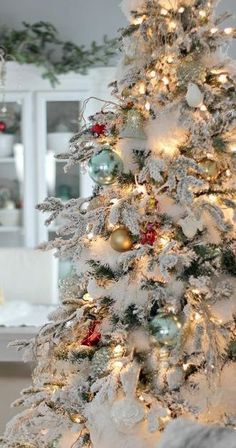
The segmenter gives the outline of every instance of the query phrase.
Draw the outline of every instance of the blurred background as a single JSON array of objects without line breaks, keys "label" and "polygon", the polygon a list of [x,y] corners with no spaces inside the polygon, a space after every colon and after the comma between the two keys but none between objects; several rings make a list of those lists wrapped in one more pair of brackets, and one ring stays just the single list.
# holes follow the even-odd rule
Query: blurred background
[{"label": "blurred background", "polygon": [[[15,412],[8,409],[10,402],[18,396],[19,390],[28,383],[31,369],[22,363],[20,355],[6,347],[11,339],[34,336],[39,326],[46,321],[48,312],[55,307],[58,301],[58,282],[70,273],[71,268],[70,261],[57,263],[52,254],[33,250],[40,242],[54,239],[62,223],[59,219],[47,229],[44,225],[44,218],[35,209],[35,205],[48,196],[55,195],[65,201],[75,197],[90,195],[92,182],[77,168],[72,169],[69,176],[64,174],[63,161],[55,159],[55,155],[68,150],[68,143],[73,134],[79,130],[81,124],[79,118],[83,101],[89,96],[110,99],[107,83],[115,79],[115,65],[119,56],[113,38],[117,36],[117,30],[127,24],[119,6],[121,0],[0,0],[0,45],[7,50],[7,55],[0,48],[0,326],[0,433],[8,418]],[[236,14],[236,0],[222,0],[218,6],[218,12],[229,11]],[[86,112],[87,116],[96,112],[101,105],[95,100],[91,100]],[[227,20],[225,26],[235,25],[235,16]],[[228,52],[236,57],[236,45],[232,45]]]}]

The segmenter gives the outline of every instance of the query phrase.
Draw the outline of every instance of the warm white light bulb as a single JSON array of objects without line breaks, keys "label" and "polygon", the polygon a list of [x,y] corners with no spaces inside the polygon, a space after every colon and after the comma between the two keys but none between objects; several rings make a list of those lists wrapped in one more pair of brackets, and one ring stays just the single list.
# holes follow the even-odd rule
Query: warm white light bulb
[{"label": "warm white light bulb", "polygon": [[169,29],[170,31],[174,31],[176,29],[177,25],[178,24],[174,21],[171,21],[169,24]]},{"label": "warm white light bulb", "polygon": [[218,30],[218,28],[214,27],[210,30],[211,32],[211,34],[215,34]]},{"label": "warm white light bulb", "polygon": [[137,185],[136,190],[137,193],[140,194],[146,194],[146,187],[142,185]]},{"label": "warm white light bulb", "polygon": [[139,90],[138,88],[140,94],[145,94],[146,89],[146,85],[143,83],[142,82],[139,86]]},{"label": "warm white light bulb", "polygon": [[214,203],[216,202],[217,198],[215,195],[211,194],[209,196],[209,202]]},{"label": "warm white light bulb", "polygon": [[114,348],[113,353],[115,357],[117,357],[122,356],[123,352],[124,351],[122,346],[120,345],[118,345]]},{"label": "warm white light bulb", "polygon": [[113,367],[114,371],[118,373],[122,368],[123,367],[123,363],[118,361],[117,361],[113,363]]},{"label": "warm white light bulb", "polygon": [[228,78],[229,77],[225,74],[220,74],[218,78],[218,81],[223,84],[227,82]]},{"label": "warm white light bulb", "polygon": [[142,23],[144,19],[144,17],[138,17],[134,19],[133,22],[134,25],[142,24]]},{"label": "warm white light bulb", "polygon": [[183,364],[183,370],[186,371],[188,370],[189,366],[189,364],[187,363],[185,364]]},{"label": "warm white light bulb", "polygon": [[230,147],[230,151],[233,153],[236,153],[236,142],[234,145],[233,143]]},{"label": "warm white light bulb", "polygon": [[169,63],[173,63],[173,57],[172,56],[168,56],[167,59],[168,64]]},{"label": "warm white light bulb", "polygon": [[161,14],[161,15],[165,16],[169,13],[168,12],[165,8],[162,8],[160,12]]},{"label": "warm white light bulb", "polygon": [[145,105],[145,108],[148,112],[150,110],[151,106],[149,102],[147,101]]},{"label": "warm white light bulb", "polygon": [[200,9],[199,14],[202,18],[204,18],[208,15],[207,14],[205,10],[201,10]]},{"label": "warm white light bulb", "polygon": [[180,7],[178,11],[181,15],[185,10],[185,8],[184,7]]},{"label": "warm white light bulb", "polygon": [[167,86],[169,84],[169,80],[165,75],[162,79],[163,83]]},{"label": "warm white light bulb", "polygon": [[233,28],[231,27],[226,28],[224,29],[224,33],[227,35],[229,35],[233,32]]},{"label": "warm white light bulb", "polygon": [[170,241],[169,238],[162,236],[164,237],[159,238],[161,239],[159,240],[162,246],[165,247],[169,242]]},{"label": "warm white light bulb", "polygon": [[84,301],[89,302],[93,302],[94,299],[91,297],[89,293],[85,293],[87,294],[84,294],[83,299]]}]

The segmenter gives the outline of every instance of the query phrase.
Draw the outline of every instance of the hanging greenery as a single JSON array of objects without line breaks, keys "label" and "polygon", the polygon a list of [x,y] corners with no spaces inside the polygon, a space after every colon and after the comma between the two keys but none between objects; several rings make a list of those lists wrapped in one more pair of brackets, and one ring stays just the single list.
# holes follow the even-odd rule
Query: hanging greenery
[{"label": "hanging greenery", "polygon": [[58,76],[72,71],[81,74],[85,74],[90,67],[102,64],[107,66],[111,58],[116,54],[117,46],[117,39],[109,39],[105,35],[100,46],[96,42],[92,42],[90,48],[86,49],[85,46],[78,46],[74,43],[69,41],[62,41],[59,37],[58,31],[51,23],[40,21],[33,24],[23,23],[23,30],[16,30],[5,28],[0,29],[0,45],[5,48],[9,60],[15,61],[21,64],[34,64],[44,69],[42,77],[49,80],[52,85],[58,83]]}]

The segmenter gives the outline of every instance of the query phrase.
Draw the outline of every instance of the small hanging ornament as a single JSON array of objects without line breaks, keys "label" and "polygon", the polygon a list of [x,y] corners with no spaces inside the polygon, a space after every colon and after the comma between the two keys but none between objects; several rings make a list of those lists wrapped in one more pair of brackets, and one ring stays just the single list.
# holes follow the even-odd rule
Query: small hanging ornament
[{"label": "small hanging ornament", "polygon": [[103,124],[96,123],[92,126],[91,131],[94,135],[99,136],[104,135],[106,131],[106,126],[107,125]]},{"label": "small hanging ornament", "polygon": [[146,136],[143,130],[143,119],[139,111],[135,109],[132,109],[127,112],[126,122],[125,125],[121,131],[120,134],[121,138],[131,138],[135,139],[144,140],[146,139]]},{"label": "small hanging ornament", "polygon": [[122,227],[120,227],[113,231],[110,237],[110,241],[111,247],[115,250],[119,252],[123,252],[131,250],[133,243],[132,237],[130,233],[126,228]]},{"label": "small hanging ornament", "polygon": [[88,333],[83,339],[81,342],[81,345],[84,345],[89,347],[96,346],[99,342],[101,338],[100,327],[100,322],[98,321],[93,321],[90,326],[89,329]]},{"label": "small hanging ornament", "polygon": [[175,345],[178,340],[180,333],[181,323],[176,315],[160,313],[152,319],[149,324],[149,328],[152,334],[155,339],[159,344],[164,345],[171,347],[171,346]]},{"label": "small hanging ornament", "polygon": [[151,196],[147,203],[147,213],[153,213],[154,209],[155,210],[159,211],[159,201],[153,196]]},{"label": "small hanging ornament", "polygon": [[2,133],[6,131],[6,123],[4,121],[0,121],[0,132]]},{"label": "small hanging ornament", "polygon": [[125,398],[114,401],[111,410],[111,417],[117,429],[122,433],[127,434],[133,431],[137,424],[141,422],[145,417],[145,410],[144,406],[137,398],[133,397],[125,397]]},{"label": "small hanging ornament", "polygon": [[131,94],[131,90],[127,87],[123,89],[121,93],[121,96],[124,98],[128,98]]},{"label": "small hanging ornament", "polygon": [[92,156],[88,163],[88,168],[90,177],[98,184],[103,185],[108,185],[114,183],[117,178],[123,170],[123,163],[121,159],[118,154],[114,151],[112,149],[109,145],[106,145],[98,152]]},{"label": "small hanging ornament", "polygon": [[156,240],[158,235],[156,230],[157,224],[153,223],[148,223],[147,225],[146,223],[145,229],[141,232],[140,237],[140,242],[142,245],[146,245],[147,244],[153,246]]},{"label": "small hanging ornament", "polygon": [[200,162],[201,169],[202,168],[204,171],[204,176],[209,180],[216,179],[219,174],[218,166],[216,162],[210,159],[206,159],[208,158],[204,159]]},{"label": "small hanging ornament", "polygon": [[81,421],[81,414],[77,413],[73,413],[69,414],[69,416],[70,420],[74,423],[80,423]]},{"label": "small hanging ornament", "polygon": [[91,364],[92,375],[95,377],[101,375],[107,370],[110,359],[111,354],[107,347],[102,347],[101,349],[97,350],[96,351],[92,359]]},{"label": "small hanging ornament", "polygon": [[187,105],[188,103],[189,107],[196,108],[201,107],[201,106],[203,103],[204,96],[203,94],[197,85],[193,83],[189,83],[187,92],[186,97]]}]

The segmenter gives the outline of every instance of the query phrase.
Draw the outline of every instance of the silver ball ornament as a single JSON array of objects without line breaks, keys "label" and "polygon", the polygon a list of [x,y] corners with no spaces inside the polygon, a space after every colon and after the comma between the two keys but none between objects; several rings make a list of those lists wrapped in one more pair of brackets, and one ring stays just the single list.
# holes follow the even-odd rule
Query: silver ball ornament
[{"label": "silver ball ornament", "polygon": [[109,350],[105,347],[102,348],[96,351],[92,359],[91,365],[92,371],[92,376],[96,377],[103,374],[107,369],[111,354]]},{"label": "silver ball ornament", "polygon": [[170,314],[164,314],[160,313],[151,320],[149,324],[149,328],[152,334],[155,339],[159,344],[171,347],[175,345],[178,340],[180,332],[181,324],[177,316]]},{"label": "silver ball ornament", "polygon": [[89,161],[88,166],[89,174],[92,179],[98,184],[103,185],[108,185],[114,183],[116,179],[121,173],[123,170],[123,163],[119,155],[108,146],[105,146],[97,153],[93,155]]}]

